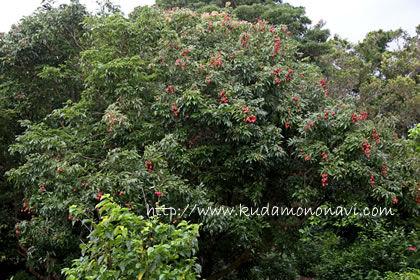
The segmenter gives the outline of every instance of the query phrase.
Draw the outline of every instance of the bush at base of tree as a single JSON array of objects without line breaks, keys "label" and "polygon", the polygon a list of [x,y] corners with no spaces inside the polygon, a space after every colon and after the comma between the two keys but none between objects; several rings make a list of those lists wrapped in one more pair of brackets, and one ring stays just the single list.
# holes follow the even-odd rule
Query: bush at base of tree
[{"label": "bush at base of tree", "polygon": [[[194,257],[197,247],[198,225],[188,225],[185,220],[175,225],[170,225],[159,222],[157,216],[148,219],[134,214],[127,208],[121,208],[109,195],[105,195],[102,202],[97,205],[101,218],[97,224],[92,221],[81,221],[85,225],[93,226],[87,243],[81,245],[82,251],[82,257],[74,262],[72,269],[62,269],[67,279],[172,279],[196,279],[200,273],[200,266],[195,263],[196,258]],[[73,206],[70,211],[72,215],[80,215],[84,210]]]}]

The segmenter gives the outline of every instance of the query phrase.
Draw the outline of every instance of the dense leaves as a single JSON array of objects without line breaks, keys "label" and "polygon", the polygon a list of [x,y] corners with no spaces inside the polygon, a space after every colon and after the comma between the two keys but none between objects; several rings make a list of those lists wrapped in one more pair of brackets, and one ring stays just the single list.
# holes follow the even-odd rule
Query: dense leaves
[{"label": "dense leaves", "polygon": [[330,45],[326,43],[330,34],[329,30],[323,28],[325,23],[321,21],[313,26],[309,26],[312,22],[305,14],[305,8],[300,6],[296,7],[281,1],[267,1],[263,0],[259,1],[254,0],[238,1],[184,1],[162,0],[157,0],[156,3],[161,7],[165,9],[187,8],[201,12],[210,12],[214,11],[221,12],[228,12],[233,14],[240,20],[251,22],[255,22],[261,19],[272,25],[277,26],[283,25],[287,26],[289,34],[295,39],[298,44],[298,51],[297,55],[309,58],[317,62],[320,56],[330,51]]},{"label": "dense leaves", "polygon": [[[162,10],[156,7],[137,7],[127,18],[111,7],[110,11],[87,17],[83,11],[70,16],[80,19],[74,37],[54,38],[54,42],[66,42],[70,52],[63,46],[62,62],[50,63],[49,52],[39,55],[46,61],[30,63],[39,79],[22,81],[20,86],[31,87],[40,83],[54,103],[42,102],[44,97],[35,93],[31,98],[44,105],[32,117],[17,116],[24,132],[14,123],[17,139],[5,138],[3,146],[9,148],[8,156],[17,158],[16,164],[4,168],[15,192],[23,196],[15,228],[18,244],[31,273],[39,277],[61,278],[60,271],[68,279],[192,279],[199,277],[210,279],[279,279],[294,279],[298,276],[313,276],[322,279],[357,277],[383,276],[388,272],[407,271],[420,267],[414,256],[401,264],[399,258],[409,257],[418,239],[419,167],[414,143],[398,136],[395,123],[387,119],[371,118],[370,112],[349,91],[336,99],[341,84],[325,78],[320,67],[298,54],[302,49],[300,28],[261,20],[251,23],[223,10],[200,13],[186,9]],[[358,204],[362,207],[390,207],[394,216],[365,218],[358,216],[344,218],[242,214],[241,209],[259,209],[263,206],[321,208],[341,206],[350,207]],[[33,18],[59,18],[81,6],[73,4],[35,14]],[[323,37],[316,45],[316,34],[306,30],[314,48],[320,48],[328,36],[320,25],[316,27]],[[7,105],[19,114],[35,110],[28,104],[15,104],[7,97]],[[212,215],[202,212],[210,207],[220,207],[233,215]],[[12,56],[13,42],[3,41],[5,61]],[[366,264],[378,252],[391,252],[388,257]],[[363,59],[367,64],[378,63],[375,55],[368,54]],[[323,265],[308,267],[310,258],[324,260]],[[11,81],[2,83],[6,97],[11,94]],[[347,77],[347,73],[324,68],[329,74]],[[392,69],[400,69],[391,65],[383,71],[392,80]],[[335,52],[324,59],[341,59]],[[11,69],[22,62],[9,60]],[[306,246],[313,246],[312,254],[305,254]],[[379,52],[387,43],[378,40]],[[376,44],[367,42],[359,48],[367,48]],[[156,212],[156,207],[167,208],[167,212]],[[347,246],[342,257],[340,242]],[[19,79],[4,71],[9,80]],[[281,10],[292,6],[275,6]]]},{"label": "dense leaves", "polygon": [[387,32],[380,30],[368,34],[364,40],[355,46],[338,38],[329,42],[334,46],[331,53],[323,57],[326,69],[326,74],[330,83],[330,93],[334,96],[340,98],[350,94],[360,98],[359,104],[370,112],[370,118],[381,117],[395,118],[398,133],[407,136],[408,129],[413,127],[419,120],[420,92],[418,75],[420,68],[420,51],[418,43],[419,33],[414,36],[410,36],[401,30]]},{"label": "dense leaves", "polygon": [[[194,265],[194,255],[197,245],[198,225],[188,225],[184,220],[176,226],[159,223],[156,216],[149,220],[129,212],[129,208],[122,208],[106,195],[105,200],[97,205],[100,209],[101,221],[93,227],[87,244],[81,246],[83,257],[75,261],[73,269],[63,269],[67,279],[180,279],[195,279],[200,271],[199,265]],[[71,215],[80,212],[74,205],[71,209]],[[88,221],[83,221],[83,224],[88,224]]]},{"label": "dense leaves", "polygon": [[0,184],[2,205],[0,214],[3,222],[1,230],[2,238],[1,250],[2,258],[2,263],[6,268],[0,270],[4,271],[13,272],[13,266],[20,262],[19,254],[27,255],[27,248],[17,249],[15,229],[15,223],[21,219],[26,219],[26,214],[28,210],[20,211],[23,194],[21,190],[14,189],[6,179],[5,172],[21,163],[21,158],[17,155],[11,155],[8,151],[9,146],[15,141],[15,136],[20,134],[24,131],[17,121],[22,120],[39,121],[54,109],[61,107],[64,101],[71,99],[76,102],[79,98],[82,87],[81,81],[77,79],[78,65],[77,61],[79,52],[82,50],[81,43],[82,34],[86,31],[81,24],[88,14],[85,7],[74,1],[68,5],[61,5],[55,8],[47,4],[40,8],[32,15],[24,18],[7,33],[0,35],[0,114],[0,153],[1,157],[0,170]]}]

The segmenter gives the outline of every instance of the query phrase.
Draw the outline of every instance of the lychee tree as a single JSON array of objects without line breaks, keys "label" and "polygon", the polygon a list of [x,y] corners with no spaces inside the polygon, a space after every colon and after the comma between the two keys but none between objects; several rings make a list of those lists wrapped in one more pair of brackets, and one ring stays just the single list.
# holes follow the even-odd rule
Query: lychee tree
[{"label": "lychee tree", "polygon": [[[198,232],[188,231],[187,220],[194,229],[201,223],[197,261],[201,266],[201,276],[207,279],[218,279],[229,275],[230,279],[262,279],[285,272],[286,258],[297,243],[296,231],[308,221],[309,216],[293,217],[270,215],[199,215],[196,207],[223,207],[237,212],[243,207],[279,206],[290,207],[346,206],[356,204],[393,207],[400,219],[389,218],[394,224],[404,222],[408,230],[413,227],[410,221],[419,213],[416,198],[419,179],[415,169],[416,156],[406,141],[394,134],[393,124],[386,121],[367,120],[368,112],[356,107],[351,99],[336,101],[328,97],[328,84],[316,66],[298,59],[297,44],[285,26],[272,26],[263,21],[251,23],[237,20],[225,13],[198,14],[189,10],[162,11],[157,8],[142,7],[134,10],[127,18],[119,14],[93,17],[85,22],[89,47],[80,54],[78,79],[83,81],[84,89],[78,102],[68,101],[64,108],[55,110],[40,123],[21,122],[27,128],[10,150],[25,157],[26,162],[8,173],[16,188],[24,191],[23,210],[28,212],[28,218],[17,225],[21,247],[31,251],[27,261],[45,269],[38,273],[51,274],[65,266],[70,267],[70,251],[76,254],[80,242],[93,248],[87,256],[86,245],[82,245],[85,254],[73,267],[73,272],[85,270],[87,264],[105,251],[118,259],[124,244],[114,247],[98,243],[96,237],[112,240],[114,236],[99,233],[107,222],[100,209],[104,203],[97,205],[107,194],[113,198],[115,211],[139,222],[132,214],[144,217],[144,228],[148,219],[155,219],[148,210],[156,205],[177,208],[176,215],[160,215],[161,227],[171,232],[176,227],[191,238]],[[103,257],[105,265],[89,267],[90,276],[103,273],[116,280],[112,262]],[[277,260],[270,270],[263,270],[269,258]],[[115,218],[112,225],[118,228],[128,220]],[[179,272],[184,261],[174,261],[172,269]],[[153,269],[137,272],[153,279]],[[167,279],[182,278],[182,271],[175,276],[169,273]],[[131,227],[135,239],[142,233]],[[145,229],[148,234],[158,229]]]},{"label": "lychee tree", "polygon": [[17,209],[22,203],[23,193],[12,187],[12,183],[8,181],[5,172],[24,163],[23,159],[17,154],[12,156],[8,150],[10,145],[15,142],[15,137],[25,131],[17,121],[21,120],[40,121],[53,110],[62,107],[62,103],[70,99],[77,103],[83,84],[77,78],[78,55],[82,48],[81,38],[85,30],[82,23],[88,13],[85,7],[76,1],[54,7],[50,5],[51,1],[43,1],[43,6],[39,8],[30,16],[26,16],[13,25],[7,33],[0,32],[0,178],[0,217],[2,221],[0,236],[0,269],[2,273],[2,277],[7,278],[14,274],[15,270],[25,268],[23,259],[28,253],[17,246],[15,223],[21,219],[25,219],[26,214]]}]

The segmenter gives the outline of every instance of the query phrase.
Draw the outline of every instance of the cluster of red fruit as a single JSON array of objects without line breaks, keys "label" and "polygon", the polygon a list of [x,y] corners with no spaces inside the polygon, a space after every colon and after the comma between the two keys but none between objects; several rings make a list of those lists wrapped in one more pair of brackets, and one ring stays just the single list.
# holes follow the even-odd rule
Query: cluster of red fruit
[{"label": "cluster of red fruit", "polygon": [[254,22],[253,29],[256,31],[261,31],[263,33],[265,32],[266,28],[265,22],[262,20],[257,18],[256,20],[259,22]]},{"label": "cluster of red fruit", "polygon": [[225,97],[225,93],[222,89],[219,95],[221,96],[221,102],[220,100],[219,104],[225,103],[228,103],[228,100],[226,96]]},{"label": "cluster of red fruit", "polygon": [[308,126],[305,126],[305,130],[307,133],[309,129],[314,126],[313,122],[310,122]]},{"label": "cluster of red fruit", "polygon": [[276,67],[274,71],[270,72],[270,75],[279,75],[277,74],[282,73],[282,69]]},{"label": "cluster of red fruit", "polygon": [[[73,219],[73,218],[70,214],[68,217],[68,220],[72,221]],[[77,217],[76,222],[79,222],[81,220],[78,218]]]},{"label": "cluster of red fruit", "polygon": [[210,67],[214,67],[212,66],[219,68],[223,67],[222,66],[222,63],[220,59],[221,57],[220,53],[217,57],[218,58],[214,58],[214,60],[211,56],[210,61]]},{"label": "cluster of red fruit", "polygon": [[247,43],[250,36],[247,34],[243,34],[241,40],[241,46],[246,46]]},{"label": "cluster of red fruit", "polygon": [[98,194],[96,198],[98,200],[100,200],[103,195],[103,193],[99,190],[98,189]]},{"label": "cluster of red fruit", "polygon": [[28,205],[26,201],[25,203],[24,201],[23,206],[21,210],[22,214],[24,212],[28,212],[26,213],[31,214],[32,210],[33,208],[34,210],[34,206],[31,206],[29,210],[28,207]]},{"label": "cluster of red fruit", "polygon": [[[82,183],[82,187],[88,188],[88,185],[86,183]],[[74,187],[73,192],[76,192],[78,190],[75,188]]]},{"label": "cluster of red fruit", "polygon": [[224,19],[223,26],[226,22],[227,24],[231,18],[226,15],[224,15]]},{"label": "cluster of red fruit", "polygon": [[322,155],[322,158],[326,160],[327,163],[328,161],[328,155],[324,152],[320,155]]},{"label": "cluster of red fruit", "polygon": [[281,82],[282,82],[282,79],[278,78],[277,75],[280,73],[282,73],[282,69],[277,68],[272,72],[270,72],[271,75],[275,75],[276,76],[275,79],[274,80],[277,85],[277,87],[279,87]]},{"label": "cluster of red fruit", "polygon": [[285,125],[286,128],[289,128],[290,126],[290,122],[286,122]]},{"label": "cluster of red fruit", "polygon": [[152,163],[149,161],[145,161],[146,167],[147,168],[149,173],[152,171]]},{"label": "cluster of red fruit", "polygon": [[277,33],[276,32],[276,30],[272,24],[270,27],[270,32],[273,34]]},{"label": "cluster of red fruit", "polygon": [[396,204],[398,203],[398,199],[397,198],[393,198],[393,203]]},{"label": "cluster of red fruit", "polygon": [[321,182],[322,182],[322,186],[328,186],[327,179],[328,181],[328,174],[324,173],[320,176],[322,177]]},{"label": "cluster of red fruit", "polygon": [[286,74],[285,73],[286,79],[286,81],[289,82],[291,81],[291,79],[294,75],[293,70],[291,69],[290,68]]},{"label": "cluster of red fruit", "polygon": [[166,92],[171,92],[171,94],[174,94],[175,89],[170,85],[169,84],[166,90]]},{"label": "cluster of red fruit", "polygon": [[275,41],[274,48],[274,52],[278,52],[281,48],[280,46],[281,46],[280,42],[280,38],[277,38],[273,41]]},{"label": "cluster of red fruit", "polygon": [[251,115],[247,117],[244,121],[248,123],[255,123],[255,122],[257,119],[255,115]]},{"label": "cluster of red fruit", "polygon": [[19,234],[21,229],[23,229],[21,227],[17,227],[16,234]]},{"label": "cluster of red fruit", "polygon": [[[109,123],[110,125],[109,131],[112,132],[113,128],[113,127],[115,124],[116,115],[112,112],[108,113],[106,115],[107,120],[109,117],[110,119]],[[116,120],[120,123],[121,121],[120,119]]]},{"label": "cluster of red fruit", "polygon": [[208,30],[211,31],[212,30],[212,26],[213,22],[211,20],[209,21]]},{"label": "cluster of red fruit", "polygon": [[292,33],[288,31],[287,32],[288,28],[287,26],[282,28],[283,32],[284,32],[288,35],[289,35]]},{"label": "cluster of red fruit", "polygon": [[44,191],[46,190],[45,185],[47,183],[43,182],[41,187],[39,188]]},{"label": "cluster of red fruit", "polygon": [[372,147],[369,143],[369,141],[367,140],[365,140],[362,146],[363,151],[364,151],[367,156],[367,158],[370,158],[370,150]]},{"label": "cluster of red fruit", "polygon": [[331,116],[335,116],[335,112],[330,110],[324,110],[323,114],[324,112],[324,114],[323,118],[326,119],[328,119],[328,115],[330,112]]},{"label": "cluster of red fruit", "polygon": [[377,134],[375,129],[373,129],[372,137],[376,140],[376,144],[379,144],[380,140],[380,138],[378,134]]},{"label": "cluster of red fruit", "polygon": [[[243,122],[251,123],[255,123],[255,122],[257,119],[255,115],[251,115],[249,116],[243,120],[245,121]],[[241,109],[244,114],[247,114],[249,112],[249,108],[247,107],[242,107]]]},{"label": "cluster of red fruit", "polygon": [[[284,76],[286,77],[286,81],[290,82],[292,77],[294,76],[293,69],[289,69],[288,72],[284,73],[283,73],[282,69],[277,68],[269,74],[274,75],[276,76],[274,80],[277,85],[278,88],[283,80],[277,77],[280,73],[285,75]],[[277,55],[271,54],[271,56],[275,56]],[[291,66],[289,65],[288,65],[289,67]]]},{"label": "cluster of red fruit", "polygon": [[181,65],[181,69],[183,70],[186,64],[185,62],[183,63],[181,63],[181,59],[179,58],[178,58],[175,63],[175,66]]},{"label": "cluster of red fruit", "polygon": [[186,56],[187,56],[188,53],[190,53],[190,50],[188,49],[184,50],[182,50],[181,53],[181,55]]},{"label": "cluster of red fruit", "polygon": [[325,98],[328,94],[328,90],[326,88],[326,84],[325,79],[324,79],[320,80],[321,85],[319,86],[323,88],[324,88],[324,93],[323,91]]},{"label": "cluster of red fruit", "polygon": [[371,184],[375,184],[374,178],[374,174],[371,174],[370,181]]},{"label": "cluster of red fruit", "polygon": [[384,164],[382,167],[382,174],[385,175],[387,174],[386,168],[388,167]]},{"label": "cluster of red fruit", "polygon": [[355,125],[357,125],[357,121],[360,120],[366,120],[367,118],[367,112],[362,112],[359,117],[357,114],[352,114],[352,120]]},{"label": "cluster of red fruit", "polygon": [[173,103],[172,108],[172,110],[175,116],[178,116],[179,113],[178,108],[175,103],[174,105]]},{"label": "cluster of red fruit", "polygon": [[154,194],[159,198],[163,197],[163,194],[160,192],[156,191]]}]

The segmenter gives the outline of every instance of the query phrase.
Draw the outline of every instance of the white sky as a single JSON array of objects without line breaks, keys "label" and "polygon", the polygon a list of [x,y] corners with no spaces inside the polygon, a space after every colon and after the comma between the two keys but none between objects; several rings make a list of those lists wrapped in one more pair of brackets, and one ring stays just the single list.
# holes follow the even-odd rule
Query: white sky
[{"label": "white sky", "polygon": [[[304,6],[308,17],[315,23],[322,19],[327,22],[325,27],[331,30],[331,34],[337,34],[355,43],[363,39],[368,32],[379,29],[387,30],[401,28],[407,31],[413,36],[415,33],[415,28],[420,22],[420,0],[283,0],[295,6]],[[8,31],[13,23],[17,23],[22,16],[30,15],[40,4],[42,0],[3,0],[0,11],[0,32],[4,32]],[[121,6],[123,12],[127,14],[132,11],[134,7],[141,5],[150,5],[154,4],[154,0],[113,0],[112,2]],[[86,5],[90,11],[98,7],[95,0],[81,0],[80,2]],[[67,3],[70,1],[58,0],[59,3]]]},{"label": "white sky", "polygon": [[372,31],[380,29],[387,30],[393,30],[401,28],[415,36],[415,27],[420,24],[420,0],[286,0],[284,1],[294,6],[304,6],[306,9],[306,15],[311,19],[314,24],[323,19],[326,23],[325,28],[330,29],[331,35],[338,34],[343,38],[347,39],[354,43],[362,40],[366,34]]},{"label": "white sky", "polygon": [[[17,23],[22,16],[27,16],[33,13],[37,7],[41,5],[42,0],[1,0],[0,17],[0,32],[5,32],[9,31],[12,24]],[[121,6],[122,11],[126,14],[130,13],[135,7],[143,5],[152,5],[156,2],[153,0],[112,0],[112,3],[116,4]],[[98,8],[95,0],[80,0],[80,3],[86,5],[89,10],[93,11]],[[57,3],[70,3],[70,0],[57,0]]]}]

